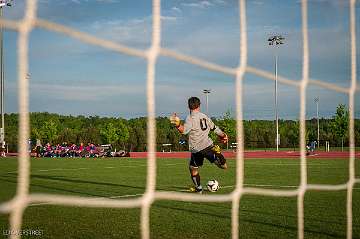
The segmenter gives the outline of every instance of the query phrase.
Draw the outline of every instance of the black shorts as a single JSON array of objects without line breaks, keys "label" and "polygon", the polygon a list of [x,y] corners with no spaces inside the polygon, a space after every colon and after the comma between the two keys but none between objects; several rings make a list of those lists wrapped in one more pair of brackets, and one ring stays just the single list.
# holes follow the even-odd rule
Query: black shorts
[{"label": "black shorts", "polygon": [[213,146],[213,145],[210,146],[200,151],[195,153],[191,153],[190,167],[191,166],[196,167],[199,167],[203,165],[204,158],[208,159],[212,164],[216,159],[216,155],[214,151],[212,150]]}]

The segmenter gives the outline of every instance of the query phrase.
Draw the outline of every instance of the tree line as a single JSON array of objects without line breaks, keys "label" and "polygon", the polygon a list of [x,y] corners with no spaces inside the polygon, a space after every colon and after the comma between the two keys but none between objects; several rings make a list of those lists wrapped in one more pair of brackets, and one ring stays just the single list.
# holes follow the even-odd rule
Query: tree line
[{"label": "tree line", "polygon": [[[30,113],[30,124],[31,130],[30,135],[32,142],[36,142],[36,139],[40,139],[42,143],[60,144],[64,142],[78,144],[82,143],[107,144],[111,144],[119,150],[124,149],[128,151],[146,151],[147,131],[147,118],[143,117],[131,119],[118,118],[112,117],[86,116],[67,116],[47,112],[43,113]],[[348,145],[348,111],[344,105],[339,105],[336,110],[332,118],[323,118],[319,119],[320,136],[320,145],[324,144],[325,141],[329,141],[331,146],[335,146]],[[243,120],[245,148],[271,148],[275,147],[275,122],[270,120]],[[167,150],[180,151],[188,149],[187,141],[187,137],[179,134],[166,117],[156,117],[157,135],[157,150]],[[299,141],[299,121],[291,120],[279,120],[280,147],[289,148],[294,148],[298,147]],[[13,113],[11,114],[5,114],[5,139],[10,151],[17,152],[18,121],[18,114]],[[230,139],[229,146],[236,141],[236,121],[230,112],[226,112],[221,118],[213,118],[214,123],[227,133]],[[312,141],[317,140],[317,119],[314,118],[306,121],[306,141]],[[360,119],[355,119],[355,142],[358,147],[360,143]],[[214,134],[210,134],[214,141],[217,142],[217,138]],[[171,146],[163,146],[163,144],[171,144]]]}]

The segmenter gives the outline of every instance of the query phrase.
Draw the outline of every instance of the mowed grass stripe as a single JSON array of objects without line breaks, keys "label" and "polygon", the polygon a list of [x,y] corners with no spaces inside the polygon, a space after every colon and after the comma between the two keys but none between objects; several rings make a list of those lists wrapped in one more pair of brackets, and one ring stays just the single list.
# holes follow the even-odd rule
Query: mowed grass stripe
[{"label": "mowed grass stripe", "polygon": [[[117,199],[141,196],[145,192],[146,178],[146,159],[97,159],[93,160],[75,159],[32,159],[31,192],[52,193],[100,198],[104,197]],[[24,218],[24,228],[39,229],[43,230],[43,238],[139,238],[140,209],[100,209],[46,205],[27,207]],[[231,203],[197,203],[170,201],[155,201],[151,209],[151,238],[231,238]],[[261,196],[244,195],[240,203],[240,237],[245,238],[297,238],[297,219],[296,198],[277,198]],[[329,192],[308,191],[305,196],[305,238],[318,238],[345,237],[346,227],[346,191]],[[245,161],[245,184],[252,187],[268,185],[285,189],[299,184],[299,163],[293,159],[253,159]],[[157,190],[176,191],[187,190],[191,183],[186,159],[159,159],[157,173]],[[308,169],[309,183],[340,184],[346,182],[348,175],[348,160],[308,160],[309,165]],[[202,182],[203,186],[210,179],[216,178],[223,187],[217,194],[232,192],[235,181],[235,160],[229,160],[230,170],[223,171],[206,162],[201,170]],[[1,201],[11,198],[15,194],[17,172],[5,173],[16,170],[16,161],[0,160]],[[360,185],[356,183],[353,197],[354,239],[360,234],[360,193],[357,189]],[[0,228],[7,228],[8,216],[4,215],[0,217]],[[50,169],[75,169],[67,170],[38,171]],[[357,160],[357,175],[359,175],[359,164]]]}]

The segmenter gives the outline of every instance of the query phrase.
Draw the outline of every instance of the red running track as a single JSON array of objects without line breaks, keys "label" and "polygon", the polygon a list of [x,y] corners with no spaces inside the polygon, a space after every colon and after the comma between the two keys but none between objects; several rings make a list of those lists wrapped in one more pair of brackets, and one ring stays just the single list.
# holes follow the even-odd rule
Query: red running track
[{"label": "red running track", "polygon": [[[296,151],[282,151],[278,152],[274,151],[245,151],[245,158],[293,158],[295,159],[300,157],[300,152]],[[349,158],[349,152],[341,152],[335,151],[333,152],[314,152],[306,157],[310,158]],[[156,152],[156,156],[159,158],[190,158],[190,152]],[[147,158],[147,152],[130,152],[130,158]],[[222,152],[226,158],[236,158],[236,153],[231,151]],[[355,155],[356,158],[360,158],[360,152],[356,152]]]},{"label": "red running track", "polygon": [[[300,157],[300,152],[296,151],[282,151],[278,152],[274,151],[245,151],[245,158],[249,159],[252,158],[291,158],[295,159]],[[334,151],[332,152],[315,152],[307,156],[309,158],[317,158],[321,159],[332,158],[330,159],[339,158],[349,158],[349,152]],[[190,152],[156,152],[156,156],[159,158],[190,158]],[[130,158],[147,158],[147,152],[130,152]],[[226,158],[236,158],[236,153],[231,151],[224,151],[223,153]],[[7,156],[11,156],[16,157],[19,153],[8,153]],[[355,157],[360,159],[360,152],[355,152]],[[33,153],[32,156],[36,156]]]}]

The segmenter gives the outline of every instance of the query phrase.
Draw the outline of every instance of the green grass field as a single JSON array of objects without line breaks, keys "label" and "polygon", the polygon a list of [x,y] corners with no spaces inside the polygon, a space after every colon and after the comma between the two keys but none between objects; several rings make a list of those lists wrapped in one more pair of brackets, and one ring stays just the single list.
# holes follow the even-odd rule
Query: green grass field
[{"label": "green grass field", "polygon": [[[36,192],[93,197],[110,197],[116,199],[137,197],[145,192],[146,174],[146,159],[53,159],[45,158],[43,159],[31,159],[31,192]],[[25,210],[23,229],[41,230],[43,236],[30,238],[139,238],[140,209],[122,209],[69,207],[49,205],[32,205]],[[151,209],[151,238],[231,238],[231,203],[196,203],[172,201],[155,201]],[[297,197],[290,198],[246,195],[240,201],[239,233],[241,238],[297,238]],[[305,238],[344,238],[346,234],[346,191],[328,192],[308,191],[305,196]],[[299,161],[292,159],[251,159],[245,161],[245,182],[247,186],[274,188],[280,188],[284,190],[294,189],[299,183]],[[157,190],[184,191],[192,184],[188,174],[186,159],[158,159]],[[337,184],[346,183],[348,176],[348,159],[308,160],[308,183],[325,184]],[[229,160],[230,170],[223,171],[206,162],[201,170],[202,184],[215,177],[222,187],[217,194],[230,193],[235,183],[235,160]],[[0,202],[8,200],[14,195],[16,187],[17,163],[15,158],[2,158],[0,162],[0,179],[1,183]],[[354,189],[353,208],[353,238],[360,238],[360,185],[356,184]],[[3,232],[1,236],[5,237],[4,232],[8,227],[8,215],[0,214],[0,227]],[[359,178],[360,167],[359,160],[357,160],[356,171]]]}]

